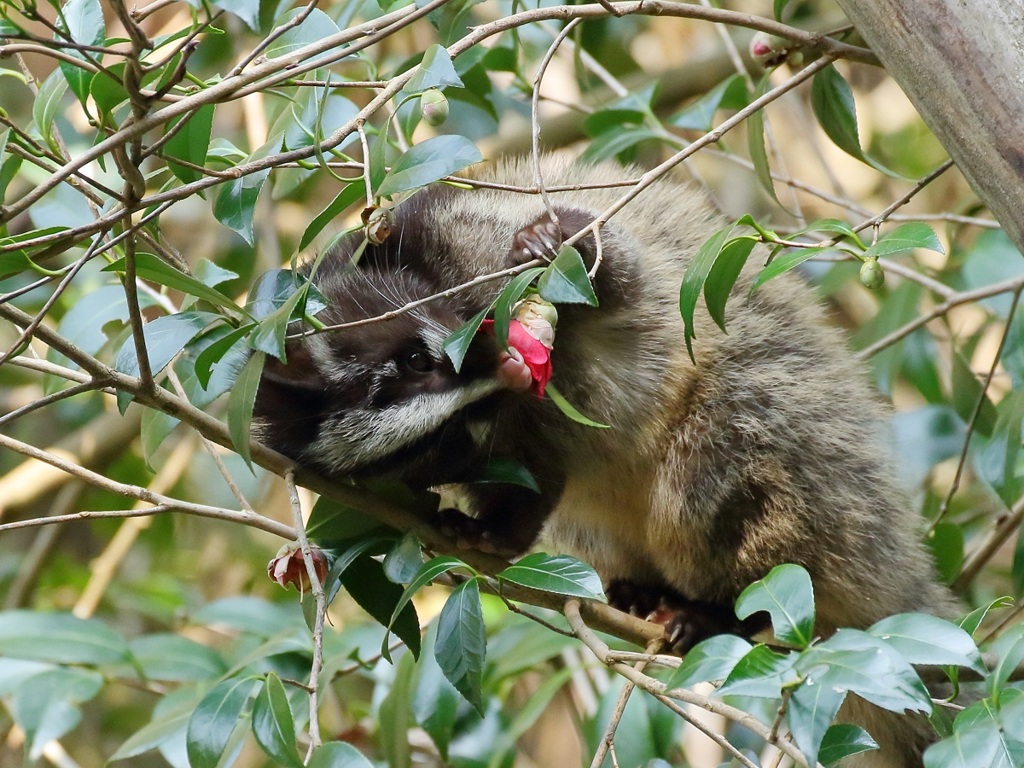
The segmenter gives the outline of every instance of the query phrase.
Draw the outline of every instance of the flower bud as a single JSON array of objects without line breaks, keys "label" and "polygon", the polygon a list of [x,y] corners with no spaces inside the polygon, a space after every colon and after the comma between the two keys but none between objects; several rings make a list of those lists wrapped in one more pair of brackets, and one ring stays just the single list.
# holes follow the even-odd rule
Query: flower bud
[{"label": "flower bud", "polygon": [[751,57],[764,68],[768,69],[784,64],[794,51],[796,45],[793,41],[763,32],[757,32],[752,39],[749,48]]},{"label": "flower bud", "polygon": [[423,93],[420,98],[420,103],[421,113],[424,120],[428,125],[436,127],[444,123],[448,117],[449,113],[449,102],[443,93],[437,89],[430,89]]},{"label": "flower bud", "polygon": [[862,265],[860,269],[859,276],[860,282],[867,288],[874,290],[880,288],[884,283],[885,278],[884,271],[878,263],[877,258],[868,258]]},{"label": "flower bud", "polygon": [[535,295],[527,298],[517,304],[515,308],[514,316],[529,334],[539,341],[548,349],[553,348],[555,326],[557,322],[557,311],[554,305]]}]

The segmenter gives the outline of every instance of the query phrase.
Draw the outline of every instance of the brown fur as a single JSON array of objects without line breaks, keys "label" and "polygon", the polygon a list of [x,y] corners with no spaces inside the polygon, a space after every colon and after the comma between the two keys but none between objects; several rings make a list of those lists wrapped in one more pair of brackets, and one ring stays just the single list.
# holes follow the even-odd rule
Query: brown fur
[{"label": "brown fur", "polygon": [[[417,470],[400,475],[426,482],[460,481],[459,471],[437,471],[464,455],[508,455],[523,462],[541,482],[543,504],[520,491],[471,491],[483,527],[518,550],[530,544],[542,524],[554,546],[588,560],[605,579],[664,585],[689,599],[730,606],[740,591],[780,562],[795,562],[808,569],[814,582],[819,633],[826,634],[841,626],[864,627],[892,613],[922,610],[948,615],[954,602],[938,583],[919,537],[919,521],[893,477],[884,426],[889,414],[871,392],[863,373],[803,282],[787,274],[748,294],[760,255],[755,251],[727,307],[728,335],[716,328],[702,305],[697,306],[694,365],[685,350],[678,289],[694,252],[723,222],[697,189],[661,181],[619,213],[602,231],[603,261],[595,283],[602,307],[562,306],[553,355],[554,384],[582,413],[613,428],[604,431],[572,423],[549,405],[487,394],[487,410],[463,409],[415,451],[434,457],[427,470],[403,447],[396,465],[416,463]],[[507,267],[512,236],[546,216],[540,197],[487,189],[471,192],[434,188],[399,206],[396,230],[385,248],[366,257],[388,269],[426,273],[429,290],[440,290]],[[862,766],[918,765],[907,723],[853,701],[846,710],[875,730],[886,751],[860,758]],[[327,459],[342,429],[328,426],[322,408],[310,418],[308,448],[277,445],[327,471],[342,473],[376,469]],[[582,190],[551,195],[562,220],[588,222],[622,195],[620,190]],[[543,163],[547,185],[591,184],[607,180],[610,169],[580,167],[556,156]],[[453,329],[500,287],[489,283],[463,295],[449,319],[436,309],[432,320]],[[534,177],[528,163],[512,161],[478,173],[479,178],[530,187]],[[313,379],[330,380],[340,362],[339,340],[312,355]],[[264,433],[273,445],[275,432],[271,385],[256,406],[268,424]],[[330,299],[350,289],[328,268],[320,288]],[[444,451],[439,436],[463,448]]]}]

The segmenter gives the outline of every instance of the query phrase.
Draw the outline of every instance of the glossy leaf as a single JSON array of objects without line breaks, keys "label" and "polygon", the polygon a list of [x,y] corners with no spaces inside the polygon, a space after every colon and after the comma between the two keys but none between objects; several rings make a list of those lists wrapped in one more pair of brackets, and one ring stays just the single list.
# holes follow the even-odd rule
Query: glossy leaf
[{"label": "glossy leaf", "polygon": [[884,640],[895,649],[908,661],[914,664],[935,665],[954,665],[968,667],[983,674],[985,670],[979,651],[969,635],[957,625],[927,614],[908,613],[891,616],[878,621],[868,629],[869,634]]},{"label": "glossy leaf", "polygon": [[603,599],[604,595],[600,578],[591,566],[573,557],[566,555],[553,556],[539,551],[526,556],[497,574],[498,578],[526,587],[568,596],[596,599]]},{"label": "glossy leaf", "polygon": [[807,759],[808,765],[815,765],[818,760],[820,746],[830,724],[835,717],[846,696],[845,692],[838,691],[827,685],[820,684],[812,678],[808,678],[793,691],[787,706],[786,719],[793,737],[801,751]]},{"label": "glossy leaf", "polygon": [[365,192],[364,186],[356,181],[345,186],[324,210],[319,213],[310,223],[303,233],[298,246],[299,250],[305,250],[327,225],[339,218],[343,212],[362,198]]},{"label": "glossy leaf", "polygon": [[573,421],[589,427],[605,429],[611,428],[609,425],[590,419],[579,411],[566,399],[556,387],[549,382],[545,389],[545,393],[559,409],[563,414]]},{"label": "glossy leaf", "polygon": [[713,126],[715,113],[720,109],[737,109],[745,106],[749,101],[745,80],[742,75],[735,74],[724,80],[702,96],[669,118],[667,122],[678,128],[709,132]]},{"label": "glossy leaf", "polygon": [[794,669],[794,656],[779,654],[763,645],[757,645],[739,659],[718,691],[719,696],[731,695],[764,698],[779,698],[783,687],[793,682],[798,677]]},{"label": "glossy leaf", "polygon": [[717,232],[702,245],[687,268],[680,289],[680,312],[684,321],[686,346],[692,360],[693,358],[691,340],[696,337],[694,322],[696,305],[701,295],[707,277],[730,236],[733,227],[730,225]]},{"label": "glossy leaf", "polygon": [[483,159],[478,148],[468,139],[463,136],[454,134],[434,137],[413,146],[399,158],[376,190],[376,194],[381,197],[388,197],[430,184],[480,161]]},{"label": "glossy leaf", "polygon": [[[154,711],[152,719],[144,726],[122,743],[107,762],[113,762],[130,758],[157,748],[179,737],[183,738],[193,710],[197,702],[189,698],[179,696],[180,701],[174,701],[175,693],[163,699]],[[155,711],[163,706],[163,712]]]},{"label": "glossy leaf", "polygon": [[252,414],[266,355],[259,351],[255,351],[242,368],[228,397],[227,414],[228,427],[233,447],[249,467],[252,468],[250,445]]},{"label": "glossy leaf", "polygon": [[307,768],[373,768],[373,764],[352,745],[346,742],[332,741],[321,745],[314,751]]},{"label": "glossy leaf", "polygon": [[[454,556],[440,556],[432,559],[423,565],[415,577],[406,587],[395,604],[390,620],[387,624],[387,630],[391,631],[401,613],[410,602],[413,596],[422,588],[441,575],[457,568],[463,568],[473,571],[464,562]],[[387,649],[388,641],[388,635],[386,634],[380,651],[386,659],[390,660],[390,655]]]},{"label": "glossy leaf", "polygon": [[11,713],[16,723],[23,729],[28,748],[26,752],[30,760],[34,761],[40,757],[46,744],[65,735],[81,721],[81,712],[78,705],[95,697],[103,687],[103,677],[96,672],[78,669],[58,668],[33,676],[17,689],[10,703]]},{"label": "glossy leaf", "polygon": [[508,459],[495,458],[489,461],[480,475],[473,480],[478,483],[494,483],[518,485],[540,493],[540,488],[532,473],[523,465]]},{"label": "glossy leaf", "polygon": [[340,31],[338,26],[331,17],[319,9],[315,8],[310,12],[305,8],[295,8],[282,15],[277,21],[277,25],[289,25],[299,14],[309,13],[298,26],[292,26],[269,45],[264,53],[267,58],[275,58],[288,55],[301,48],[320,41],[330,36],[337,35]]},{"label": "glossy leaf", "polygon": [[801,656],[796,665],[806,678],[816,679],[823,685],[832,686],[838,690],[854,692],[880,707],[898,712],[908,709],[924,712],[931,712],[931,699],[927,690],[909,663],[883,641],[859,630],[841,629],[827,640],[813,647]]},{"label": "glossy leaf", "polygon": [[494,329],[497,346],[502,350],[508,347],[508,326],[512,316],[513,308],[534,281],[539,276],[545,272],[546,267],[536,267],[524,271],[511,279],[499,295],[494,306]]},{"label": "glossy leaf", "polygon": [[439,615],[435,651],[437,662],[447,678],[481,715],[483,711],[481,683],[486,646],[486,638],[477,580],[473,578],[463,583],[452,592]]},{"label": "glossy leaf", "polygon": [[736,602],[736,614],[742,620],[759,611],[766,611],[770,614],[775,635],[780,641],[802,648],[808,646],[813,638],[814,616],[813,588],[808,574],[802,567],[790,564],[783,564],[774,568],[765,578],[752,584],[743,591]]},{"label": "glossy leaf", "polygon": [[729,295],[757,240],[750,237],[741,237],[729,241],[722,249],[706,278],[703,290],[708,311],[718,326],[725,332],[725,306]]},{"label": "glossy leaf", "polygon": [[259,32],[259,18],[260,4],[259,0],[213,0],[212,5],[213,5],[237,16],[254,32]]},{"label": "glossy leaf", "polygon": [[448,336],[445,340],[443,345],[446,353],[451,360],[457,374],[460,370],[467,352],[483,322],[493,305],[489,305],[475,315],[468,321]]},{"label": "glossy leaf", "polygon": [[56,144],[52,134],[52,127],[53,121],[61,107],[63,97],[66,92],[68,84],[62,71],[58,68],[51,73],[40,86],[32,105],[32,114],[37,129],[47,144],[53,149]]},{"label": "glossy leaf", "polygon": [[[767,192],[773,201],[781,206],[777,196],[772,176],[765,143],[764,110],[760,109],[752,113],[747,120],[747,128],[748,150],[754,167],[755,175],[762,188]],[[770,73],[765,72],[757,84],[753,96],[755,100],[764,95],[770,84]]]},{"label": "glossy leaf", "polygon": [[201,167],[205,165],[210,142],[215,108],[213,104],[207,104],[198,108],[194,113],[185,115],[170,123],[168,128],[172,129],[182,120],[188,121],[164,144],[163,153],[168,161],[168,167],[177,178],[186,184],[198,181],[204,175],[198,170],[173,161],[181,160]]},{"label": "glossy leaf", "polygon": [[[68,34],[76,44],[91,46],[102,46],[105,39],[105,24],[101,6],[99,0],[68,0],[62,7],[57,23],[58,27]],[[97,74],[61,59],[59,66],[72,90],[81,102],[85,104],[89,91],[90,82]],[[85,55],[79,51],[72,48],[65,50],[67,54],[76,59],[86,61]],[[66,38],[62,35],[55,35],[55,39],[62,41]],[[100,58],[99,54],[91,53],[90,58],[95,59]]]},{"label": "glossy leaf", "polygon": [[733,670],[738,661],[749,653],[752,647],[748,641],[733,635],[717,635],[699,643],[686,653],[681,664],[673,673],[665,685],[670,689],[690,686],[701,682],[725,680]]},{"label": "glossy leaf", "polygon": [[252,713],[252,730],[257,742],[266,754],[274,760],[276,765],[292,768],[301,768],[303,763],[298,754],[293,719],[286,693],[280,678],[272,672],[267,675],[265,683],[254,701]]},{"label": "glossy leaf", "polygon": [[412,532],[407,532],[394,546],[388,553],[383,562],[384,571],[389,581],[398,584],[405,584],[411,582],[415,577],[423,563],[422,543],[417,535]]},{"label": "glossy leaf", "polygon": [[865,153],[861,147],[857,122],[855,104],[851,87],[833,65],[829,65],[814,76],[812,83],[811,102],[814,113],[827,136],[841,149],[861,161],[890,176],[896,175]]},{"label": "glossy leaf", "polygon": [[405,594],[402,587],[387,580],[381,563],[369,556],[365,555],[355,559],[340,575],[340,581],[353,599],[379,623],[398,636],[415,656],[419,654],[421,641],[419,620],[414,607],[409,601],[399,604]]},{"label": "glossy leaf", "polygon": [[878,748],[877,744],[867,731],[859,726],[848,724],[835,724],[828,729],[821,743],[818,758],[821,763],[827,766],[833,765],[843,758],[847,756]]},{"label": "glossy leaf", "polygon": [[540,296],[547,301],[554,303],[567,303],[586,304],[594,307],[598,306],[598,301],[582,258],[576,249],[568,246],[563,246],[556,257],[540,276],[537,285]]},{"label": "glossy leaf", "polygon": [[[156,256],[145,252],[139,252],[136,256],[136,273],[138,277],[203,300],[215,305],[235,311],[239,310],[234,300],[210,285],[182,272]],[[123,275],[125,271],[125,259],[119,259],[104,268],[104,272],[113,272]]]},{"label": "glossy leaf", "polygon": [[988,687],[990,694],[995,695],[999,692],[1009,679],[1014,670],[1024,661],[1024,625],[1016,624],[998,638],[991,648],[998,658],[997,664],[990,674],[988,680]]},{"label": "glossy leaf", "polygon": [[806,248],[795,248],[776,257],[759,272],[752,285],[752,290],[756,290],[769,280],[791,270],[801,264],[819,254],[833,249],[813,247]]},{"label": "glossy leaf", "polygon": [[909,222],[900,225],[891,232],[882,236],[864,252],[864,257],[881,258],[918,248],[934,251],[941,254],[945,252],[933,229],[929,225],[919,222]]},{"label": "glossy leaf", "polygon": [[434,43],[427,49],[417,70],[405,86],[403,90],[407,93],[419,93],[432,88],[456,87],[463,88],[463,82],[456,72],[450,55],[445,47]]},{"label": "glossy leaf", "polygon": [[216,768],[228,745],[229,740],[252,696],[261,683],[258,678],[247,677],[227,679],[218,684],[205,695],[191,715],[187,731],[187,747],[189,760],[192,768]]},{"label": "glossy leaf", "polygon": [[227,667],[221,655],[214,649],[182,636],[173,634],[153,634],[142,636],[132,641],[130,647],[135,662],[149,680],[174,681],[203,681],[218,677],[227,671]]},{"label": "glossy leaf", "polygon": [[0,654],[15,658],[30,659],[69,664],[112,664],[130,661],[129,648],[123,637],[97,619],[82,619],[66,613],[49,613],[24,610],[0,612]]}]

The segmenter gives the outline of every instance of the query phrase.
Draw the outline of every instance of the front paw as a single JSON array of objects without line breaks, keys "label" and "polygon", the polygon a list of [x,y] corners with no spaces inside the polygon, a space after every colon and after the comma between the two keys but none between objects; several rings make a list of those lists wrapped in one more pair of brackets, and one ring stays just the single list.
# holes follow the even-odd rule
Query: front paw
[{"label": "front paw", "polygon": [[561,225],[545,215],[515,233],[509,255],[509,260],[514,266],[538,259],[551,260],[558,252],[564,239]]},{"label": "front paw", "polygon": [[439,510],[437,522],[438,529],[448,538],[453,539],[459,549],[475,550],[508,558],[523,554],[532,542],[523,543],[512,536],[506,535],[486,525],[482,520],[469,516],[454,508]]}]

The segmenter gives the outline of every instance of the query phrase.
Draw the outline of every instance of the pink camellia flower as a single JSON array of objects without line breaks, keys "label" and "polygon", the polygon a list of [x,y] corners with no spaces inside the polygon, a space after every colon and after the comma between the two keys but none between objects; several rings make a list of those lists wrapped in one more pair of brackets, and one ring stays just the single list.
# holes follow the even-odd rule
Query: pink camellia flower
[{"label": "pink camellia flower", "polygon": [[[268,576],[282,587],[286,588],[290,585],[295,585],[302,595],[311,586],[309,576],[306,569],[303,552],[297,543],[283,545],[275,557],[269,562],[267,568]],[[311,553],[315,572],[322,585],[330,568],[326,554],[318,548],[312,546]]]},{"label": "pink camellia flower", "polygon": [[[543,397],[546,386],[552,375],[552,367],[549,347],[536,337],[518,320],[512,319],[509,324],[508,333],[508,352],[499,358],[499,376],[510,388],[518,390],[528,390],[538,397]],[[480,332],[490,335],[494,334],[492,319],[486,319],[481,323]]]},{"label": "pink camellia flower", "polygon": [[531,334],[524,325],[517,320],[512,320],[509,325],[508,338],[510,348],[515,349],[522,357],[523,361],[530,371],[532,380],[530,391],[538,397],[543,397],[546,385],[552,377],[551,350],[542,341]]}]

